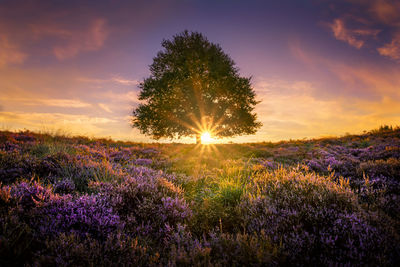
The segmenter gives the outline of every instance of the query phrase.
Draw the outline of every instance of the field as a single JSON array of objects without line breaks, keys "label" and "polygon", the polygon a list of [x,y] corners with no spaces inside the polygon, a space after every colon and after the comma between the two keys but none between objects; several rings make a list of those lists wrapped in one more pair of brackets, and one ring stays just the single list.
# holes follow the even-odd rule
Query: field
[{"label": "field", "polygon": [[400,255],[400,129],[385,126],[361,135],[273,143],[205,145],[201,146],[182,144],[144,144],[25,132],[0,131],[0,266],[30,265],[131,266],[209,266],[322,265],[399,266]]}]

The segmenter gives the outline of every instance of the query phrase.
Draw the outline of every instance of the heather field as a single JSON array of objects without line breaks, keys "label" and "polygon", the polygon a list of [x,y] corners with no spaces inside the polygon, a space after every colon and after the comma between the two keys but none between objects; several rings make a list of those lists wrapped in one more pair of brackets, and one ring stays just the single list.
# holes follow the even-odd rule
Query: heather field
[{"label": "heather field", "polygon": [[347,135],[343,137],[280,142],[276,143],[196,145],[180,144],[144,144],[25,132],[0,132],[0,266],[193,266],[247,266],[302,265],[399,266],[400,255],[400,129],[385,126],[361,135]]}]

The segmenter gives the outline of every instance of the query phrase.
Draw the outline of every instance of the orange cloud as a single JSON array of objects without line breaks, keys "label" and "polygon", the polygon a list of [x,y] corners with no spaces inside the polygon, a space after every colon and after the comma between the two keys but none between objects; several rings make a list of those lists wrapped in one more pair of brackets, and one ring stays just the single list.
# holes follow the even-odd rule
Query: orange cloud
[{"label": "orange cloud", "polygon": [[124,117],[132,113],[133,105],[137,104],[137,94],[133,89],[136,80],[118,75],[108,75],[104,78],[94,79],[85,79],[80,77],[88,77],[87,73],[73,69],[41,68],[5,68],[0,71],[0,109],[0,127],[13,130],[27,128],[33,130],[51,129],[55,131],[61,129],[73,134],[87,134],[95,136],[112,136],[119,139],[129,139],[134,136],[135,140],[150,141],[147,137],[143,136],[137,131],[132,132],[129,121]]},{"label": "orange cloud", "polygon": [[133,104],[137,104],[141,102],[138,99],[138,95],[136,92],[132,91],[127,92],[123,93],[119,92],[115,92],[110,90],[111,91],[107,91],[99,93],[99,97],[103,97],[101,98],[106,99],[110,102],[117,104],[121,106],[121,102],[128,106],[130,106]]},{"label": "orange cloud", "polygon": [[43,130],[43,128],[53,128],[54,130],[63,129],[68,129],[69,132],[73,134],[101,134],[103,131],[102,127],[118,121],[116,119],[104,117],[95,117],[84,115],[77,115],[58,113],[44,113],[36,112],[32,113],[24,112],[0,112],[0,118],[4,125],[5,125],[12,129],[16,129],[21,128],[21,126],[36,130]]},{"label": "orange cloud", "polygon": [[377,50],[379,53],[379,54],[390,58],[396,60],[400,60],[400,33],[396,34],[398,35],[395,35],[391,42],[386,44],[381,47],[377,48]]},{"label": "orange cloud", "polygon": [[98,106],[105,111],[109,113],[112,113],[112,111],[108,105],[101,103],[99,103]]},{"label": "orange cloud", "polygon": [[[347,0],[343,2],[351,2],[354,6],[344,9],[338,14],[336,19],[329,25],[336,39],[343,41],[358,49],[363,47],[367,41],[372,41],[368,43],[375,48],[379,54],[394,60],[400,60],[400,1],[396,0]],[[384,39],[388,37],[392,38],[389,42]],[[340,6],[340,1],[338,1],[337,6]],[[378,36],[381,32],[382,34]]]},{"label": "orange cloud", "polygon": [[84,51],[95,51],[101,49],[109,33],[107,27],[106,20],[97,18],[91,21],[87,27],[80,27],[77,29],[69,29],[61,25],[45,25],[41,24],[31,25],[33,33],[37,39],[39,39],[45,36],[50,36],[57,37],[65,43],[53,47],[53,52],[56,57],[61,60],[73,57]]},{"label": "orange cloud", "polygon": [[330,68],[333,73],[346,84],[349,90],[358,91],[363,94],[370,93],[377,95],[381,99],[385,97],[400,99],[400,93],[399,89],[400,83],[400,70],[396,69],[383,69],[371,66],[354,66],[336,63],[337,62],[332,62]]},{"label": "orange cloud", "polygon": [[[385,66],[377,66],[374,64],[359,64],[355,63],[351,64],[324,57],[318,54],[302,48],[298,42],[294,42],[289,44],[290,49],[294,57],[301,61],[313,71],[315,77],[320,77],[326,69],[337,80],[338,80],[344,83],[330,92],[335,96],[339,95],[362,98],[378,97],[382,97],[386,96],[398,99],[400,99],[400,93],[399,89],[400,85],[400,68],[393,68],[393,66],[383,67]],[[329,94],[329,90],[324,92]]]},{"label": "orange cloud", "polygon": [[334,20],[334,22],[330,25],[331,29],[333,32],[336,39],[347,42],[350,45],[359,49],[363,46],[365,42],[360,38],[362,37],[371,36],[375,37],[380,31],[379,30],[371,29],[350,29],[346,27],[344,19],[339,18]]},{"label": "orange cloud", "polygon": [[138,85],[139,83],[139,81],[135,80],[131,80],[118,76],[116,76],[111,79],[114,82],[125,85]]},{"label": "orange cloud", "polygon": [[64,134],[93,136],[100,137],[111,137],[117,140],[132,140],[132,137],[135,137],[135,141],[139,142],[144,141],[151,141],[151,139],[140,135],[138,130],[131,128],[129,124],[130,117],[123,116],[117,117],[106,117],[57,113],[23,112],[0,112],[0,128],[8,130],[19,130],[27,128],[34,131],[41,131],[55,133],[60,132]]},{"label": "orange cloud", "polygon": [[1,36],[0,37],[0,68],[3,67],[7,66],[9,64],[16,64],[23,63],[24,61],[27,57],[27,55],[19,50],[17,46],[12,44],[5,35]]},{"label": "orange cloud", "polygon": [[400,2],[396,1],[378,0],[371,2],[371,7],[370,5],[369,10],[374,16],[377,19],[382,23],[386,24],[387,25],[394,25],[392,24],[399,26],[400,18],[399,13],[400,15]]},{"label": "orange cloud", "polygon": [[74,108],[80,108],[89,107],[92,105],[91,104],[75,99],[54,99],[50,98],[46,99],[34,98],[7,97],[3,97],[2,100],[4,101],[11,102],[15,102],[19,104],[19,105],[36,106],[49,106],[53,107]]},{"label": "orange cloud", "polygon": [[140,82],[138,80],[125,78],[118,75],[115,75],[108,79],[104,79],[92,78],[82,77],[78,78],[78,81],[90,83],[100,84],[108,82],[111,82],[123,85],[127,85],[131,86],[134,85],[138,85]]},{"label": "orange cloud", "polygon": [[[259,77],[254,86],[258,96],[264,100],[255,108],[258,113],[263,115],[259,118],[263,121],[263,126],[255,136],[238,137],[232,140],[238,142],[242,142],[266,140],[278,141],[284,139],[311,137],[317,137],[329,135],[341,135],[347,132],[356,133],[360,133],[364,130],[372,129],[384,124],[394,125],[400,121],[400,100],[391,98],[385,94],[381,99],[360,99],[356,97],[336,96],[324,99],[320,98],[314,93],[322,89],[315,84],[309,81],[291,81],[276,79],[271,79]],[[385,77],[371,78],[371,82],[379,83],[383,81]],[[390,83],[393,90],[395,81],[393,79]],[[365,72],[366,76],[372,74]],[[397,80],[397,84],[400,84],[400,80]]]}]

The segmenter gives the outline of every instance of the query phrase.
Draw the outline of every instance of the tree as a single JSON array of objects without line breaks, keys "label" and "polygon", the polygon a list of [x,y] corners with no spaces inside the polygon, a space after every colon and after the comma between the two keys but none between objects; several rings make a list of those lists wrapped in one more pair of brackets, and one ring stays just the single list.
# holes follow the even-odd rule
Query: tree
[{"label": "tree", "polygon": [[238,70],[233,60],[223,51],[219,45],[211,43],[201,33],[185,31],[174,36],[172,40],[163,40],[162,44],[163,50],[158,53],[150,67],[151,75],[139,84],[140,91],[139,100],[144,101],[133,112],[132,126],[137,128],[143,133],[152,136],[155,140],[164,137],[170,138],[196,135],[196,142],[200,143],[200,135],[204,132],[209,132],[216,137],[230,137],[245,134],[254,134],[261,125],[257,120],[257,115],[252,111],[259,102],[255,100],[255,93],[251,85],[250,78],[240,77]]}]

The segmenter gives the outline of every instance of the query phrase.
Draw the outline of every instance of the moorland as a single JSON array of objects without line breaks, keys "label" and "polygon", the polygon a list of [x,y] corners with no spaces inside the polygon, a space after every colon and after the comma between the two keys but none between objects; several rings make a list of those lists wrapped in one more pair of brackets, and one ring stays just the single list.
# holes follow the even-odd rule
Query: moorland
[{"label": "moorland", "polygon": [[0,131],[0,266],[26,265],[89,266],[211,266],[319,265],[392,266],[400,263],[400,128],[383,126],[363,134],[338,137],[243,144],[212,144],[208,145],[139,143],[41,133]]}]

